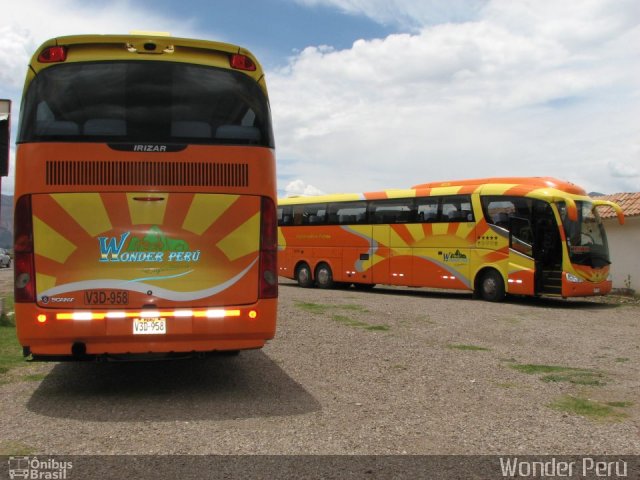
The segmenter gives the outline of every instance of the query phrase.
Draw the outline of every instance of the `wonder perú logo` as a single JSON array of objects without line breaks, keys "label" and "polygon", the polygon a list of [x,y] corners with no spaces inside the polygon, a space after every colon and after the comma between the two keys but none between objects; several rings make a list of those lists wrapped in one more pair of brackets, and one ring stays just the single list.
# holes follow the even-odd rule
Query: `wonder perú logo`
[{"label": "wonder per\u00fa logo", "polygon": [[132,236],[130,232],[126,232],[117,237],[98,237],[100,253],[100,262],[199,262],[201,250],[190,250],[188,243],[184,240],[167,237],[158,226],[152,226],[143,237]]},{"label": "wonder per\u00fa logo", "polygon": [[468,263],[468,259],[467,256],[458,250],[457,250],[453,253],[444,253],[443,256],[445,262],[452,263],[464,264]]}]

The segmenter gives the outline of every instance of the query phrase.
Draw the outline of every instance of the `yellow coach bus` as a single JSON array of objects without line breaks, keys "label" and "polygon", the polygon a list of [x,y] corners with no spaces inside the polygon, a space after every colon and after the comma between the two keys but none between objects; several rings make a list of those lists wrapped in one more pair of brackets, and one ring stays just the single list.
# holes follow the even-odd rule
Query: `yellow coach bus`
[{"label": "yellow coach bus", "polygon": [[604,206],[616,209],[621,224],[625,220],[619,206],[611,202],[592,200],[579,186],[551,178],[494,178],[421,184],[408,189],[359,194],[346,194],[280,199],[278,207],[279,237],[279,275],[296,280],[301,287],[329,288],[337,284],[368,288],[380,284],[467,290],[488,301],[501,301],[506,294],[577,296],[603,295],[611,290],[607,238],[596,207]]},{"label": "yellow coach bus", "polygon": [[35,52],[27,71],[17,137],[15,203],[15,310],[18,337],[25,354],[41,360],[192,354],[259,348],[275,334],[277,298],[277,252],[275,158],[270,109],[263,70],[250,52],[237,46],[209,41],[176,38],[160,34],[141,33],[125,35],[59,37],[46,42]]}]

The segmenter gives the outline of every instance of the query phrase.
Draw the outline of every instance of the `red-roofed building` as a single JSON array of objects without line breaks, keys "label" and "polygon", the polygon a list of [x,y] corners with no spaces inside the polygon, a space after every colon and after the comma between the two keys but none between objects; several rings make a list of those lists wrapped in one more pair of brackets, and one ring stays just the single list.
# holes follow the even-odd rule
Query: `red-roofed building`
[{"label": "red-roofed building", "polygon": [[635,193],[619,193],[594,197],[600,199],[612,201],[621,206],[625,216],[625,225],[619,225],[616,214],[613,209],[606,207],[600,207],[598,211],[604,222],[607,233],[612,264],[611,268],[614,288],[630,288],[640,292],[640,192]]}]

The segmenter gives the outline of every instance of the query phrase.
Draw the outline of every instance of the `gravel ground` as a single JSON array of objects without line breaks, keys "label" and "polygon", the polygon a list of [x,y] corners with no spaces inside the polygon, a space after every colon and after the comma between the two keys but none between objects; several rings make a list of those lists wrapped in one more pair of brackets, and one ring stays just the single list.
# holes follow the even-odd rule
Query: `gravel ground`
[{"label": "gravel ground", "polygon": [[[0,386],[0,453],[67,455],[78,454],[590,454],[640,454],[640,306],[636,303],[518,299],[496,304],[473,300],[469,294],[378,287],[372,291],[301,289],[286,280],[281,283],[278,334],[263,350],[242,352],[239,357],[153,363],[83,364],[33,364],[13,369],[8,375],[10,381]],[[526,374],[511,367],[520,364],[556,365],[590,370],[599,385],[583,385],[564,381],[544,382],[541,374]],[[618,401],[610,416],[599,420],[550,408],[552,403],[567,395],[591,399],[600,405]]]}]

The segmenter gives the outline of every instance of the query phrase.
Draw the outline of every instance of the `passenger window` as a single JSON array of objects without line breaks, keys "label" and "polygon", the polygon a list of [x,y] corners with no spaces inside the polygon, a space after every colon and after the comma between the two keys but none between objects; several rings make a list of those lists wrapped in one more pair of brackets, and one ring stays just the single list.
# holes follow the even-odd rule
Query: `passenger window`
[{"label": "passenger window", "polygon": [[438,218],[438,197],[429,197],[427,198],[419,198],[417,201],[417,221],[429,223],[436,222]]},{"label": "passenger window", "polygon": [[367,223],[367,210],[365,202],[346,202],[342,203],[329,204],[328,208],[328,220],[330,224],[338,224],[342,225],[353,224],[360,224]]},{"label": "passenger window", "polygon": [[376,224],[387,224],[408,223],[413,221],[414,215],[414,203],[412,198],[406,199],[370,201],[369,214],[370,222]]}]

